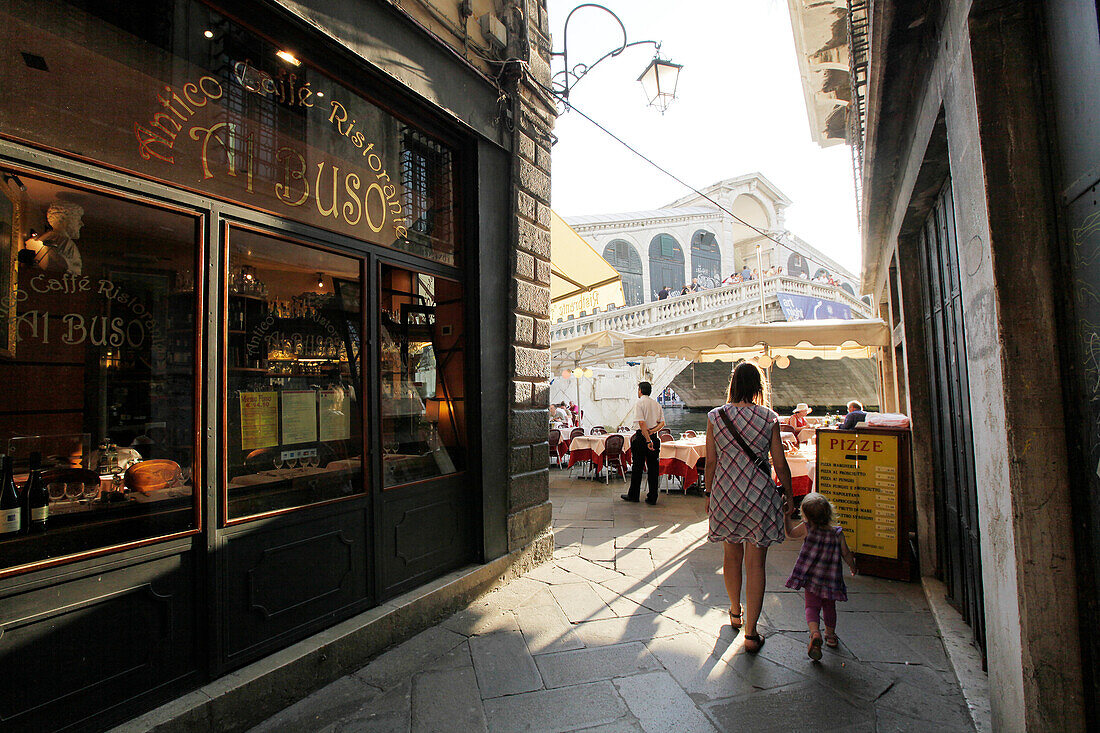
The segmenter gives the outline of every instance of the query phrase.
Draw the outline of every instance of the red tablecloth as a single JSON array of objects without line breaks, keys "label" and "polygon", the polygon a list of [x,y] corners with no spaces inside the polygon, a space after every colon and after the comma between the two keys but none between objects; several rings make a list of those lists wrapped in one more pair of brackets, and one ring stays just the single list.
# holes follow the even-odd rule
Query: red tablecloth
[{"label": "red tablecloth", "polygon": [[[578,461],[590,461],[597,472],[602,471],[604,460],[604,449],[607,438],[614,434],[591,436],[578,436],[570,441],[569,456],[569,464],[570,468]],[[633,462],[628,440],[624,440],[624,449],[623,453],[624,467],[627,471]]]},{"label": "red tablecloth", "polygon": [[659,474],[683,478],[683,487],[693,486],[698,480],[697,464],[705,457],[705,436],[674,441],[666,441],[661,443],[661,457],[659,463]]}]

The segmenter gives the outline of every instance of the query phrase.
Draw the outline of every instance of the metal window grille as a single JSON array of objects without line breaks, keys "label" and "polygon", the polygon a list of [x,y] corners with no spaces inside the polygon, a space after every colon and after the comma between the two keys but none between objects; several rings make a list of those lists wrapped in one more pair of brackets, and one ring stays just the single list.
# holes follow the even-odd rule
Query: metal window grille
[{"label": "metal window grille", "polygon": [[408,238],[411,243],[436,251],[449,252],[454,250],[455,238],[455,199],[453,181],[452,153],[447,147],[417,130],[406,126],[402,132],[401,169],[405,214],[408,221]]}]

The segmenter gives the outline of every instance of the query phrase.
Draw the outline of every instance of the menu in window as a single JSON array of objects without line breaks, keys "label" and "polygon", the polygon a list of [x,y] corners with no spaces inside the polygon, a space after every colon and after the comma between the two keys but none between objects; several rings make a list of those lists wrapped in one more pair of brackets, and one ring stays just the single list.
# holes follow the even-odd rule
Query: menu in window
[{"label": "menu in window", "polygon": [[241,450],[249,450],[279,445],[279,428],[277,398],[277,392],[241,392],[240,397],[241,425]]},{"label": "menu in window", "polygon": [[350,438],[350,401],[345,391],[340,389],[323,390],[319,393],[320,407],[319,425],[320,441],[344,440]]},{"label": "menu in window", "polygon": [[837,514],[836,521],[844,526],[848,543],[853,552],[892,559],[899,558],[899,441],[897,436],[872,433],[818,431],[817,489],[832,502]]},{"label": "menu in window", "polygon": [[317,401],[316,392],[312,390],[285,390],[281,392],[282,445],[290,445],[298,443],[313,442],[317,441]]}]

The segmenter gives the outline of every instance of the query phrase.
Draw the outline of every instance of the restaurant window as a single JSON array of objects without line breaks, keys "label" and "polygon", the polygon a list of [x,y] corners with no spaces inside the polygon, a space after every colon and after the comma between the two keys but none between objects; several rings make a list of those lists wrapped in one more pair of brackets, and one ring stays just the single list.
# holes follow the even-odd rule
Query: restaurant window
[{"label": "restaurant window", "polygon": [[454,473],[464,469],[466,457],[466,415],[464,383],[465,351],[463,298],[461,284],[450,280],[384,264],[380,274],[380,308],[381,312],[380,369],[382,421],[383,479],[385,488]]},{"label": "restaurant window", "polygon": [[363,427],[360,391],[361,276],[359,260],[235,226],[229,230],[229,271],[226,286],[224,356],[226,395],[226,516],[230,521],[344,498],[364,492],[362,459]]},{"label": "restaurant window", "polygon": [[460,235],[456,224],[455,155],[448,144],[420,131],[337,80],[350,77],[344,70],[329,68],[314,47],[267,37],[196,0],[155,0],[141,4],[84,0],[10,0],[0,3],[0,46],[10,51],[0,55],[0,134],[29,144],[79,153],[82,157],[391,249],[402,250],[447,265],[460,264]]},{"label": "restaurant window", "polygon": [[0,533],[0,570],[198,529],[196,482],[196,350],[199,344],[195,276],[201,256],[200,218],[19,173],[0,171],[0,320],[0,450],[10,457],[21,506],[4,512],[5,520],[18,515],[19,530]]}]

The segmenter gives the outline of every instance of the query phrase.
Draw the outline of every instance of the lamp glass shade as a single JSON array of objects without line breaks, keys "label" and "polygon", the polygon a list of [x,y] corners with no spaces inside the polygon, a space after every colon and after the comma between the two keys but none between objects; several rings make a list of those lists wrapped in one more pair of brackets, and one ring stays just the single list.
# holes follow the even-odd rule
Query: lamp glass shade
[{"label": "lamp glass shade", "polygon": [[765,354],[759,357],[758,361],[758,365],[762,368],[766,369],[770,367],[773,362],[772,358],[769,355]]},{"label": "lamp glass shade", "polygon": [[570,379],[572,375],[572,374],[571,370],[567,369],[566,369],[561,372],[562,379]]},{"label": "lamp glass shade", "polygon": [[776,366],[781,369],[787,369],[790,365],[790,358],[785,355],[780,355],[775,361]]},{"label": "lamp glass shade", "polygon": [[664,112],[675,98],[679,75],[682,65],[677,64],[655,57],[638,79],[642,86],[649,104]]}]

